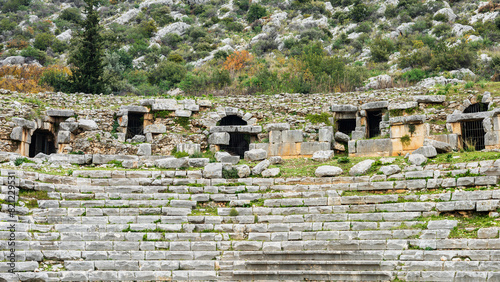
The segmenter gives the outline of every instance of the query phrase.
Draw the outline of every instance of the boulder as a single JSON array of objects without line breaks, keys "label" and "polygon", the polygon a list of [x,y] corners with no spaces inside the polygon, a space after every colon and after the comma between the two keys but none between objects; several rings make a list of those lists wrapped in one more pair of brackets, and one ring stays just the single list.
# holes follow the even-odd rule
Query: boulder
[{"label": "boulder", "polygon": [[401,172],[401,168],[397,165],[389,165],[387,166],[383,166],[378,170],[381,172],[385,175],[392,175]]},{"label": "boulder", "polygon": [[278,168],[270,168],[272,169],[267,169],[263,171],[262,172],[262,176],[265,177],[274,177],[278,175],[279,175],[280,171],[280,169]]},{"label": "boulder", "polygon": [[344,143],[348,143],[350,141],[350,137],[346,134],[338,131],[339,132],[336,132],[334,137],[335,139],[335,141]]},{"label": "boulder", "polygon": [[385,74],[369,78],[364,88],[365,90],[374,89],[381,89],[385,88],[392,87],[392,79],[390,75]]},{"label": "boulder", "polygon": [[96,122],[92,120],[88,120],[82,119],[78,121],[79,128],[80,128],[83,130],[88,131],[97,130],[98,128],[98,126]]},{"label": "boulder", "polygon": [[151,156],[151,144],[147,143],[142,143],[144,144],[139,144],[138,151],[137,150],[137,155],[142,156]]},{"label": "boulder", "polygon": [[357,176],[366,174],[370,169],[375,161],[373,160],[365,160],[360,162],[355,165],[350,169],[349,174],[352,176]]},{"label": "boulder", "polygon": [[188,158],[186,157],[184,158],[167,158],[155,160],[155,166],[161,168],[183,168],[188,167]]},{"label": "boulder", "polygon": [[256,161],[263,160],[267,158],[267,151],[266,151],[262,149],[251,149],[253,150],[246,151],[244,154],[244,159],[248,161]]},{"label": "boulder", "polygon": [[414,153],[409,156],[409,161],[412,165],[416,165],[419,166],[423,164],[427,161],[427,159],[424,155],[420,154],[419,154]]},{"label": "boulder", "polygon": [[420,154],[426,157],[427,158],[432,158],[437,156],[437,151],[435,147],[431,146],[422,146],[413,152],[412,154]]},{"label": "boulder", "polygon": [[344,172],[343,171],[341,168],[334,166],[321,166],[317,168],[315,172],[316,177],[332,177],[340,175]]},{"label": "boulder", "polygon": [[283,162],[283,160],[281,156],[272,156],[274,157],[270,157],[269,160],[271,164],[271,165],[276,164],[282,164]]},{"label": "boulder", "polygon": [[146,137],[143,135],[135,135],[132,139],[131,137],[131,142],[134,143],[142,143],[146,142]]},{"label": "boulder", "polygon": [[314,152],[313,156],[312,157],[313,160],[319,162],[324,162],[329,160],[333,158],[334,154],[334,152],[333,150],[329,150],[327,151],[320,151]]},{"label": "boulder", "polygon": [[262,173],[262,171],[263,171],[269,167],[270,163],[270,161],[268,160],[264,160],[259,163],[253,168],[252,169],[252,174],[254,175],[258,175]]},{"label": "boulder", "polygon": [[203,177],[206,178],[210,179],[217,178],[222,178],[222,169],[223,167],[221,163],[210,163],[206,165],[205,166],[203,170]]},{"label": "boulder", "polygon": [[245,178],[249,176],[250,176],[251,172],[250,167],[247,165],[237,165],[239,166],[235,166],[236,171],[237,170],[239,178]]},{"label": "boulder", "polygon": [[9,56],[2,61],[2,65],[21,65],[25,63],[26,59],[22,56]]},{"label": "boulder", "polygon": [[449,144],[448,143],[430,139],[424,139],[424,146],[431,146],[435,148],[437,152],[441,153],[445,153],[453,151],[452,150],[452,146]]},{"label": "boulder", "polygon": [[208,139],[208,143],[214,145],[229,145],[230,137],[229,133],[225,132],[216,132],[211,134],[210,134]]},{"label": "boulder", "polygon": [[446,15],[448,19],[450,22],[454,22],[457,16],[455,14],[451,8],[443,8],[435,12],[434,16],[441,14]]}]

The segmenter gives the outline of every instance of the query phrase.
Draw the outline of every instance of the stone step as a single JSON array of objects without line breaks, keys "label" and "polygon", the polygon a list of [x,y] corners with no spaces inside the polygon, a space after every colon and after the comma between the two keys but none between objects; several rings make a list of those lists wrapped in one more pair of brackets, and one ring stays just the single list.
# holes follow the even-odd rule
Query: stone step
[{"label": "stone step", "polygon": [[261,260],[265,261],[276,260],[293,260],[304,261],[309,260],[313,261],[320,260],[334,261],[357,260],[363,260],[386,261],[394,260],[407,261],[450,261],[457,258],[463,259],[467,258],[473,261],[500,261],[500,251],[494,250],[384,250],[382,251],[370,250],[348,251],[334,250],[327,251],[317,250],[309,251],[241,251],[232,253],[228,251],[224,252],[223,260]]},{"label": "stone step", "polygon": [[30,272],[23,273],[19,272],[14,274],[6,273],[0,273],[0,279],[6,279],[3,281],[86,281],[173,281],[183,281],[187,280],[192,281],[196,281],[217,280],[217,271],[211,271],[184,270],[172,271],[130,271],[120,270],[118,271],[70,271],[48,272]]},{"label": "stone step", "polygon": [[301,280],[346,281],[391,281],[394,277],[392,272],[388,271],[331,271],[309,270],[286,270],[264,271],[257,271],[235,270],[233,273],[234,278],[240,280]]}]

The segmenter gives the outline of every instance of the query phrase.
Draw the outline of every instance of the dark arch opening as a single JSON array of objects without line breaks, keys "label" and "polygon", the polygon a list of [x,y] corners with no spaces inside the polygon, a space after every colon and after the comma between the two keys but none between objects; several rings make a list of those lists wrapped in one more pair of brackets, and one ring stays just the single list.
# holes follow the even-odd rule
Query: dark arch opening
[{"label": "dark arch opening", "polygon": [[473,147],[477,151],[485,149],[485,133],[482,120],[475,120],[473,121],[466,121],[462,122],[462,144],[463,148],[467,150]]},{"label": "dark arch opening", "polygon": [[222,145],[220,146],[221,150],[225,151],[233,155],[237,155],[241,157],[239,158],[244,158],[244,153],[249,150],[250,138],[248,134],[232,132],[230,134],[229,132],[230,138],[229,145]]},{"label": "dark arch opening", "polygon": [[467,107],[463,112],[464,113],[470,113],[483,112],[488,110],[488,104],[484,103],[476,103]]},{"label": "dark arch opening", "polygon": [[367,116],[368,134],[368,138],[370,138],[375,137],[380,135],[380,123],[382,119],[383,114],[381,110],[375,110],[371,111],[367,111]]},{"label": "dark arch opening", "polygon": [[145,114],[139,113],[128,113],[128,118],[127,131],[126,138],[128,139],[132,138],[137,135],[143,135],[144,115]]},{"label": "dark arch opening", "polygon": [[356,119],[341,119],[336,121],[337,123],[337,131],[341,132],[348,135],[351,135],[352,131],[354,131],[356,128]]},{"label": "dark arch opening", "polygon": [[41,130],[39,129],[35,131],[31,137],[31,143],[29,149],[29,157],[33,158],[39,153],[43,153],[49,155],[53,153],[56,153],[55,140],[54,134],[47,130]]},{"label": "dark arch opening", "polygon": [[224,126],[237,125],[247,125],[247,122],[245,121],[240,117],[236,115],[229,115],[224,117],[218,122],[219,127],[220,126]]}]

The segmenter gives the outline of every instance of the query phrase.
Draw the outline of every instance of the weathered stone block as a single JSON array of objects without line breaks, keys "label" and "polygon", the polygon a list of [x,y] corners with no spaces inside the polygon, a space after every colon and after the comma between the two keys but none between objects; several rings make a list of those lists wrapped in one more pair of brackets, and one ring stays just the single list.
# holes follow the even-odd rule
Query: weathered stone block
[{"label": "weathered stone block", "polygon": [[146,133],[161,134],[166,133],[166,126],[162,124],[152,124],[144,127],[144,133]]},{"label": "weathered stone block", "polygon": [[267,158],[267,151],[260,149],[251,149],[253,150],[246,151],[244,154],[244,159],[248,161],[255,161],[262,160],[266,158]]},{"label": "weathered stone block", "polygon": [[69,131],[59,131],[57,137],[57,143],[62,144],[66,144],[70,143],[71,137],[71,132]]},{"label": "weathered stone block", "polygon": [[216,132],[211,134],[210,134],[208,139],[208,143],[214,145],[229,145],[230,137],[229,133],[225,132]]},{"label": "weathered stone block", "polygon": [[175,168],[188,167],[188,159],[187,157],[185,158],[168,158],[155,160],[155,166],[159,167],[160,168]]}]

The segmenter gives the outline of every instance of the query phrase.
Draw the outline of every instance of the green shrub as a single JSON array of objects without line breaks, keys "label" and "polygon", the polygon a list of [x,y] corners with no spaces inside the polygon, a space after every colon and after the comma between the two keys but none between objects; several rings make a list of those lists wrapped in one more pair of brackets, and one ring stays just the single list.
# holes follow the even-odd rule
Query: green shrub
[{"label": "green shrub", "polygon": [[164,61],[159,63],[157,67],[148,73],[148,81],[152,84],[160,86],[164,86],[166,89],[170,89],[175,85],[183,80],[187,72],[185,67],[179,64],[169,61]]},{"label": "green shrub", "polygon": [[35,40],[33,46],[38,49],[41,50],[45,51],[48,47],[50,47],[55,39],[55,37],[53,34],[47,33],[39,33],[35,38]]},{"label": "green shrub", "polygon": [[444,22],[448,22],[449,20],[447,15],[443,14],[438,14],[436,15],[435,15],[433,19],[436,21]]},{"label": "green shrub", "polygon": [[201,152],[196,152],[192,154],[188,157],[193,158],[203,158],[203,153]]},{"label": "green shrub", "polygon": [[172,155],[177,158],[179,158],[188,157],[189,155],[190,154],[186,152],[182,152],[175,151]]},{"label": "green shrub", "polygon": [[123,167],[122,165],[122,161],[114,160],[110,160],[112,161],[107,162],[107,164],[114,165],[116,167]]},{"label": "green shrub", "polygon": [[55,69],[48,69],[43,72],[39,81],[40,86],[41,85],[47,85],[55,89],[53,90],[55,91],[66,92],[70,91],[70,83],[68,75],[62,72],[54,70]]},{"label": "green shrub", "polygon": [[22,158],[18,158],[14,161],[14,165],[17,166],[19,166],[24,163],[35,163],[34,161],[27,159],[29,158],[24,157]]},{"label": "green shrub", "polygon": [[59,16],[58,18],[63,20],[77,24],[80,24],[82,21],[82,16],[80,10],[77,8],[68,8],[64,10],[63,10]]},{"label": "green shrub", "polygon": [[331,125],[329,118],[331,117],[331,115],[327,113],[324,112],[320,114],[310,114],[306,115],[306,119],[310,121],[312,124],[316,124],[323,123],[327,125]]},{"label": "green shrub", "polygon": [[234,1],[234,3],[239,9],[240,10],[244,12],[248,11],[248,10],[250,6],[250,1],[248,0],[236,0],[238,1]]},{"label": "green shrub", "polygon": [[231,208],[230,213],[229,211],[229,216],[238,216],[239,214],[239,213],[235,208]]},{"label": "green shrub", "polygon": [[405,147],[406,147],[410,145],[411,143],[411,137],[409,135],[405,135],[401,137],[400,140],[404,148]]},{"label": "green shrub", "polygon": [[411,83],[418,82],[426,78],[426,74],[423,70],[416,68],[417,69],[413,69],[402,74],[401,77]]},{"label": "green shrub", "polygon": [[385,39],[379,36],[379,37],[375,38],[371,44],[370,43],[371,56],[372,60],[376,62],[383,62],[388,61],[390,55],[395,49],[395,48],[394,44],[391,39]]},{"label": "green shrub", "polygon": [[170,47],[175,50],[177,47],[178,43],[182,42],[182,37],[175,33],[169,33],[162,38],[162,43]]},{"label": "green shrub", "polygon": [[254,21],[266,16],[267,12],[266,8],[261,6],[258,4],[251,4],[248,11],[247,16],[247,20],[249,23],[253,23]]},{"label": "green shrub", "polygon": [[9,31],[13,30],[17,27],[17,23],[16,22],[11,20],[8,18],[2,18],[4,19],[0,20],[0,32]]},{"label": "green shrub", "polygon": [[176,117],[174,120],[175,123],[181,126],[187,130],[188,129],[189,129],[190,122],[190,118],[188,117]]},{"label": "green shrub", "polygon": [[30,46],[28,46],[28,47],[22,50],[20,54],[21,56],[25,57],[29,57],[35,59],[41,64],[44,65],[47,59],[47,55],[44,51],[36,49]]},{"label": "green shrub", "polygon": [[443,24],[436,25],[433,29],[433,34],[437,36],[438,37],[439,37],[450,34],[451,28],[448,24],[443,23]]},{"label": "green shrub", "polygon": [[58,53],[62,53],[68,50],[69,46],[66,42],[59,40],[56,37],[52,43],[52,47],[51,45],[52,50]]},{"label": "green shrub", "polygon": [[168,6],[158,5],[150,5],[149,8],[151,10],[150,14],[158,26],[162,27],[168,24],[175,22],[175,20],[170,14],[170,9]]},{"label": "green shrub", "polygon": [[369,11],[368,6],[364,4],[360,1],[356,1],[355,5],[354,6],[350,11],[349,13],[349,17],[352,21],[356,22],[360,22],[366,20],[366,19],[369,15]]},{"label": "green shrub", "polygon": [[230,170],[223,169],[222,172],[222,177],[225,179],[239,179],[238,172],[235,168],[231,168]]},{"label": "green shrub", "polygon": [[337,163],[349,163],[350,161],[349,157],[341,157],[337,159]]},{"label": "green shrub", "polygon": [[244,27],[241,23],[235,22],[229,22],[225,24],[227,30],[230,31],[239,32],[243,31]]}]

